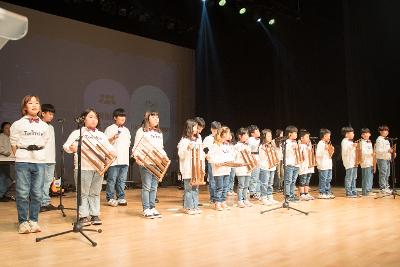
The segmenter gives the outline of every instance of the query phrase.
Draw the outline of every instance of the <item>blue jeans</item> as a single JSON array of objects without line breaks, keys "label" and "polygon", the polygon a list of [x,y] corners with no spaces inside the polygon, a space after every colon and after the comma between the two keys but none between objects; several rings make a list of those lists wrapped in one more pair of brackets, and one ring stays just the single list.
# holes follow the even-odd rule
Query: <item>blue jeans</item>
[{"label": "blue jeans", "polygon": [[214,177],[212,173],[212,164],[210,163],[207,164],[208,175],[208,179],[209,185],[208,183],[208,188],[210,195],[210,201],[215,202],[215,181]]},{"label": "blue jeans", "polygon": [[229,181],[228,192],[233,192],[234,187],[235,175],[235,168],[231,168],[231,172],[230,174]]},{"label": "blue jeans", "polygon": [[41,206],[46,206],[50,204],[51,203],[51,199],[49,193],[50,186],[52,182],[54,177],[55,165],[54,163],[47,163],[46,165],[45,163],[44,174],[44,181],[42,191],[42,199]]},{"label": "blue jeans", "polygon": [[310,183],[310,178],[311,180],[312,173],[309,173],[305,174],[299,175],[299,178],[300,186],[303,187],[307,186],[308,187]]},{"label": "blue jeans", "polygon": [[[100,216],[100,194],[102,186],[103,177],[98,174],[95,170],[81,170],[81,204],[79,207],[79,217],[81,218],[91,216]],[[77,170],[74,170],[74,178],[77,186],[77,174],[78,174]]]},{"label": "blue jeans", "polygon": [[298,176],[299,168],[294,166],[285,166],[284,172],[285,192],[286,196],[289,197],[293,197],[296,195],[294,194],[296,181]]},{"label": "blue jeans", "polygon": [[373,169],[372,167],[368,167],[366,168],[361,168],[362,174],[362,194],[364,195],[368,195],[368,193],[372,191],[373,181]]},{"label": "blue jeans", "polygon": [[229,175],[224,175],[226,176],[214,176],[216,188],[215,191],[215,200],[220,203],[226,201],[227,194],[229,183]]},{"label": "blue jeans", "polygon": [[328,169],[330,170],[318,170],[319,174],[319,190],[320,194],[329,194],[331,191],[331,185],[330,183],[332,179],[332,169]]},{"label": "blue jeans", "polygon": [[107,177],[106,198],[108,202],[110,199],[114,199],[114,193],[116,192],[117,199],[125,199],[125,192],[124,190],[127,177],[128,169],[128,165],[116,165],[110,167],[107,172]]},{"label": "blue jeans", "polygon": [[256,167],[252,172],[251,174],[249,188],[250,194],[253,195],[259,193],[260,193],[261,189],[260,188],[260,176],[259,178],[260,172],[260,168],[258,167]]},{"label": "blue jeans", "polygon": [[190,183],[191,179],[183,179],[184,183],[184,208],[189,209],[197,209],[199,201],[198,200],[198,186],[192,186]]},{"label": "blue jeans", "polygon": [[10,165],[6,164],[0,164],[0,198],[3,198],[8,190],[12,183],[12,182],[10,174]]},{"label": "blue jeans", "polygon": [[[42,192],[45,163],[35,163],[15,162],[16,182],[16,200],[18,215],[18,222],[21,223],[25,222],[29,220],[31,221],[38,222],[38,216],[40,209],[42,197]],[[29,212],[29,218],[27,217]]]},{"label": "blue jeans", "polygon": [[238,181],[238,187],[237,191],[238,195],[238,201],[245,201],[247,198],[248,187],[249,187],[250,176],[239,176],[237,177]]},{"label": "blue jeans", "polygon": [[377,159],[377,165],[379,173],[379,186],[381,190],[384,189],[389,188],[389,184],[390,168],[390,160]]},{"label": "blue jeans", "polygon": [[356,167],[347,169],[346,168],[345,184],[346,195],[348,196],[353,195],[357,195],[356,188],[357,170],[357,168]]},{"label": "blue jeans", "polygon": [[268,195],[272,195],[273,191],[273,187],[274,177],[275,171],[271,171],[260,169],[260,173],[259,178],[260,176],[260,181],[261,197],[265,197]]},{"label": "blue jeans", "polygon": [[142,183],[142,191],[141,195],[142,201],[143,210],[155,208],[155,202],[158,184],[158,181],[156,177],[145,168],[142,166],[140,166],[139,169],[141,177]]}]

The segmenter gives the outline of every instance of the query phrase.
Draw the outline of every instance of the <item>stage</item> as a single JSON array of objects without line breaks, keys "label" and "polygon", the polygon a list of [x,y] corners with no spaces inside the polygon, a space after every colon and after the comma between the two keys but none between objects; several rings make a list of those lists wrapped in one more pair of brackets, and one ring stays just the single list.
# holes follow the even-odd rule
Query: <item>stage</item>
[{"label": "stage", "polygon": [[[203,215],[185,215],[181,210],[183,192],[175,187],[159,188],[158,196],[160,200],[158,209],[163,215],[163,219],[145,219],[141,216],[140,189],[127,190],[128,207],[110,207],[106,204],[104,192],[101,193],[102,233],[86,232],[99,244],[94,248],[80,233],[74,233],[49,239],[36,243],[34,238],[71,229],[71,223],[75,217],[74,211],[66,211],[67,217],[63,217],[59,211],[40,213],[40,224],[43,229],[43,233],[22,235],[17,233],[17,214],[15,202],[0,203],[0,241],[2,245],[0,250],[1,266],[179,266],[342,266],[400,266],[400,199],[389,197],[378,199],[367,197],[352,199],[344,198],[344,188],[335,188],[334,193],[337,197],[333,200],[316,200],[292,205],[311,213],[307,216],[283,209],[261,215],[260,211],[269,208],[258,203],[250,208],[239,209],[231,196],[227,204],[233,205],[232,210],[219,212],[209,206],[207,188],[202,188],[200,199],[203,204]],[[65,207],[73,207],[75,203],[74,193],[68,193],[64,200]],[[53,198],[53,204],[57,204],[59,199]]]}]

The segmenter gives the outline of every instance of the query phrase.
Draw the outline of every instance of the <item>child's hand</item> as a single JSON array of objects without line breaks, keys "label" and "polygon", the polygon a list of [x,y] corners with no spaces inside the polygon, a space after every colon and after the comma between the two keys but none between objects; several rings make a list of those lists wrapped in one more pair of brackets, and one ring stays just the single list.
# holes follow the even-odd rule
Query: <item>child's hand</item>
[{"label": "child's hand", "polygon": [[69,150],[73,152],[73,153],[77,152],[77,146],[75,144],[71,144],[69,147]]}]

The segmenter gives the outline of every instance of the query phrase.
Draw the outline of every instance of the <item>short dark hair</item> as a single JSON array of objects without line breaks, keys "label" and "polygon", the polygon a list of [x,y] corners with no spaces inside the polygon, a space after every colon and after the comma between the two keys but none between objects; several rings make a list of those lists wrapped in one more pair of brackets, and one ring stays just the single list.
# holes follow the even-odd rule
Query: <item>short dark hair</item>
[{"label": "short dark hair", "polygon": [[7,121],[6,121],[2,123],[1,126],[0,132],[2,133],[4,129],[5,126],[7,125],[11,125],[11,123]]},{"label": "short dark hair", "polygon": [[361,130],[361,134],[367,133],[371,133],[369,128],[362,128]]},{"label": "short dark hair", "polygon": [[284,135],[288,136],[291,132],[292,133],[296,132],[297,134],[298,130],[297,127],[293,126],[294,125],[290,125],[286,127],[285,132],[286,134]]},{"label": "short dark hair", "polygon": [[213,121],[211,124],[211,129],[217,129],[221,128],[221,123],[217,121]]},{"label": "short dark hair", "polygon": [[240,139],[240,137],[246,134],[248,134],[248,130],[246,128],[242,127],[238,129],[236,133],[236,138],[239,139]]},{"label": "short dark hair", "polygon": [[384,131],[389,131],[389,127],[386,125],[383,125],[379,126],[378,130],[379,132]]},{"label": "short dark hair", "polygon": [[255,132],[257,130],[259,130],[258,126],[254,125],[250,125],[249,127],[248,125],[248,130],[249,134],[251,134]]},{"label": "short dark hair", "polygon": [[331,131],[329,129],[325,128],[321,128],[320,131],[320,136],[321,140],[326,134],[331,134]]},{"label": "short dark hair", "polygon": [[203,129],[205,126],[205,122],[203,118],[201,117],[196,117],[193,119],[197,122],[198,126],[202,127]]},{"label": "short dark hair", "polygon": [[281,133],[285,132],[281,129],[276,129],[275,134],[276,139],[278,137],[280,137]]},{"label": "short dark hair", "polygon": [[351,132],[354,132],[354,129],[350,126],[345,126],[347,127],[342,127],[341,132],[344,137],[347,133]]},{"label": "short dark hair", "polygon": [[42,104],[41,107],[42,114],[44,112],[48,112],[55,113],[56,111],[55,112],[55,107],[51,104]]},{"label": "short dark hair", "polygon": [[114,110],[113,113],[113,118],[118,117],[126,117],[126,113],[124,109],[122,108],[118,108]]},{"label": "short dark hair", "polygon": [[308,130],[304,129],[300,129],[299,132],[299,134],[300,138],[304,137],[306,135],[310,135],[310,132]]}]

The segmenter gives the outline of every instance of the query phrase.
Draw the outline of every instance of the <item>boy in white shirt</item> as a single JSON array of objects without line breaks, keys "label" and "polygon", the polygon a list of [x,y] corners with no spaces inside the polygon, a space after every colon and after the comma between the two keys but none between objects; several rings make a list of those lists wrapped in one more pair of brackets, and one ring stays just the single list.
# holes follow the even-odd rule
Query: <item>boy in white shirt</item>
[{"label": "boy in white shirt", "polygon": [[289,202],[297,202],[299,199],[295,195],[295,189],[296,181],[298,176],[300,163],[296,161],[296,149],[299,149],[297,141],[296,142],[298,130],[295,126],[287,126],[285,130],[287,139],[284,154],[284,175],[285,191],[286,197]]},{"label": "boy in white shirt", "polygon": [[389,127],[385,125],[381,125],[378,129],[380,135],[376,141],[376,153],[377,165],[379,173],[379,186],[382,193],[391,195],[392,191],[389,187],[390,166],[392,157],[393,150],[390,144],[389,140],[387,140],[389,133]]},{"label": "boy in white shirt", "polygon": [[42,199],[40,212],[58,209],[51,204],[51,199],[49,193],[50,187],[54,177],[56,162],[55,137],[54,128],[51,124],[54,117],[55,111],[55,107],[51,104],[42,104],[41,108],[42,112],[41,113],[42,121],[48,124],[49,128],[49,139],[47,144],[44,149],[46,157],[46,161],[44,178],[44,182],[42,192]]},{"label": "boy in white shirt", "polygon": [[317,167],[319,175],[319,191],[320,193],[318,197],[320,199],[331,199],[335,198],[331,191],[331,187],[330,183],[332,179],[332,156],[334,152],[334,148],[331,144],[330,139],[331,135],[331,131],[323,127],[320,131],[320,136],[321,140],[317,143],[316,155]]},{"label": "boy in white shirt", "polygon": [[[119,205],[122,206],[126,206],[127,202],[125,198],[125,185],[127,177],[129,165],[129,149],[131,142],[131,135],[129,129],[124,126],[126,119],[126,113],[124,109],[120,108],[113,111],[113,118],[115,123],[107,127],[104,133],[108,138],[109,142],[113,145],[117,155],[117,159],[111,165],[107,172],[107,179],[106,198],[109,205],[115,207]],[[114,198],[114,194],[116,194],[117,199]]]},{"label": "boy in white shirt", "polygon": [[341,143],[341,151],[343,164],[346,170],[345,183],[346,196],[349,198],[357,198],[356,185],[357,174],[356,157],[356,148],[358,144],[353,142],[354,136],[354,129],[351,127],[342,127],[342,134],[344,137]]},{"label": "boy in white shirt", "polygon": [[304,156],[304,161],[300,165],[299,174],[300,184],[299,188],[300,194],[300,200],[303,201],[313,200],[314,198],[309,193],[309,186],[311,177],[314,172],[314,168],[311,164],[310,159],[310,153],[312,153],[312,145],[310,141],[310,133],[306,130],[302,129],[304,130],[300,130],[300,154]]}]

